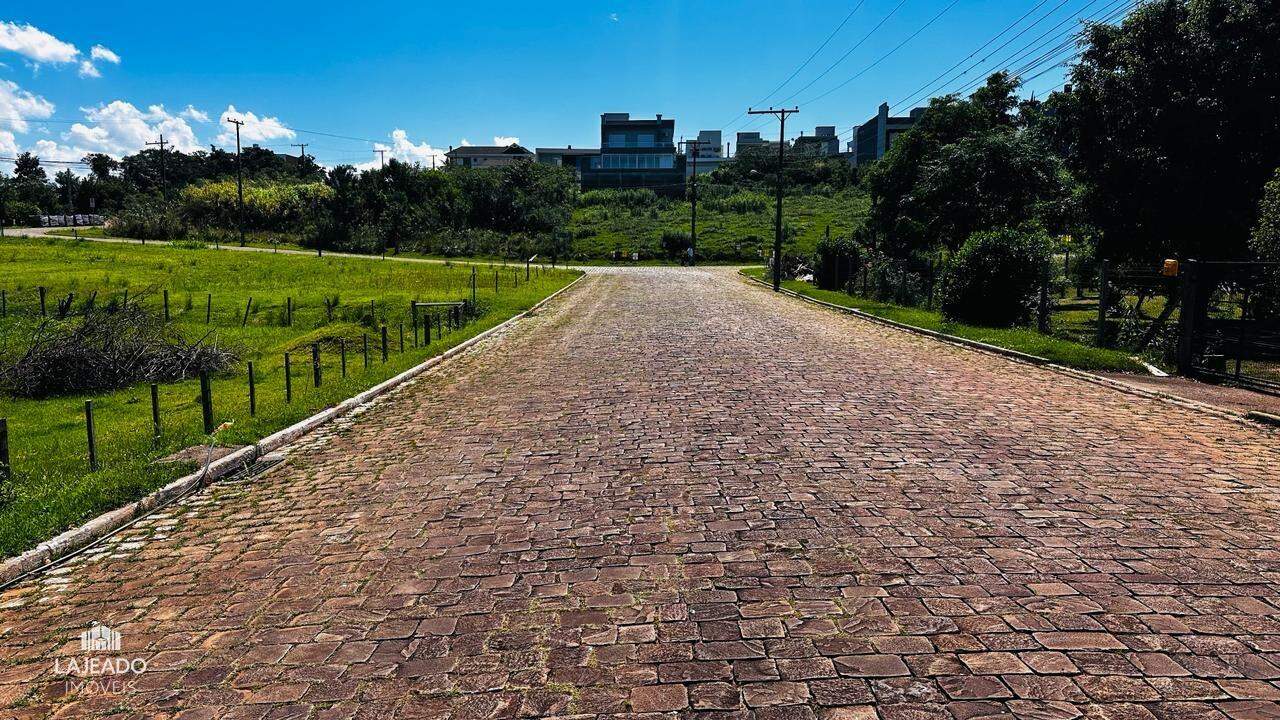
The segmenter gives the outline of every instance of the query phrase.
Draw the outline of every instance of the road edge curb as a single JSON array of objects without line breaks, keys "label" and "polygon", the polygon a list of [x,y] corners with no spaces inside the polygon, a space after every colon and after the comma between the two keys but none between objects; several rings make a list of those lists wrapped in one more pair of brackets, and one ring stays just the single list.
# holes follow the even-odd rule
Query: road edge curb
[{"label": "road edge curb", "polygon": [[[1140,387],[1132,384],[1058,364],[1041,357],[887,319],[853,308],[812,298],[786,288],[780,288],[780,293],[805,302],[913,334],[927,337],[974,351],[997,355],[1013,361],[1034,366],[1131,395],[1164,402],[1242,424],[1254,429],[1270,430],[1262,425],[1280,427],[1280,418],[1256,411],[1240,412],[1184,398],[1172,394]],[[739,272],[743,279],[772,290],[772,284]]]},{"label": "road edge curb", "polygon": [[348,415],[428,371],[523,320],[578,284],[589,275],[584,271],[572,282],[507,320],[364,391],[211,463],[207,473],[197,472],[181,477],[150,493],[121,507],[107,511],[80,525],[69,529],[16,556],[0,562],[0,589],[26,576],[37,573],[63,560],[198,489],[207,486],[254,463],[258,458],[288,445],[331,421]]}]

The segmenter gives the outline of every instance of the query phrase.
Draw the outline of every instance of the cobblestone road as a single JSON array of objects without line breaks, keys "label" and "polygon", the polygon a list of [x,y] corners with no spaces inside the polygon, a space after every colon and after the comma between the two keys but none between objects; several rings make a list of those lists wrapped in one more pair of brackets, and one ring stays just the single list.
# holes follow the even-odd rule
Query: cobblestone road
[{"label": "cobblestone road", "polygon": [[[594,275],[541,314],[296,451],[286,464],[251,482],[218,486],[125,532],[102,549],[0,596],[0,716],[25,717],[104,715],[195,718],[482,718],[539,717],[925,719],[934,718],[1280,718],[1280,447],[1265,431],[829,313],[746,285],[727,271],[656,270]],[[121,651],[93,654],[148,659],[147,672],[110,678],[125,686],[71,688],[54,668],[83,657],[77,635],[95,620],[121,632]]]}]

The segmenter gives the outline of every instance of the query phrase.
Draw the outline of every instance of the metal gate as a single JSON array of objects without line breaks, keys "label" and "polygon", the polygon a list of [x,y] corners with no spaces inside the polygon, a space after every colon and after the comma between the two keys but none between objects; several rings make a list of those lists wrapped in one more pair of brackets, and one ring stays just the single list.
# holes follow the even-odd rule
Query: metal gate
[{"label": "metal gate", "polygon": [[1266,392],[1280,393],[1280,300],[1276,294],[1280,289],[1280,264],[1256,262],[1216,262],[1186,261],[1180,270],[1181,290],[1180,330],[1178,352],[1178,371],[1184,375],[1219,381],[1226,381]]}]

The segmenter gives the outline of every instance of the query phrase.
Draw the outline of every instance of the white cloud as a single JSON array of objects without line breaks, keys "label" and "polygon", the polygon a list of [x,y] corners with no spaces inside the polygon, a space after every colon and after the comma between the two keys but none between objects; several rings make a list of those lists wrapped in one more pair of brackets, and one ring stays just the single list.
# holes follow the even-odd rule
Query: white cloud
[{"label": "white cloud", "polygon": [[0,129],[0,154],[11,156],[16,156],[19,152],[19,148],[14,133],[7,130]]},{"label": "white cloud", "polygon": [[514,144],[519,144],[519,138],[514,136],[494,136],[493,140],[494,146],[508,146]]},{"label": "white cloud", "polygon": [[113,51],[101,45],[94,45],[91,49],[91,59],[95,61],[102,61],[118,65],[121,61],[119,55]]},{"label": "white cloud", "polygon": [[0,21],[0,49],[17,53],[36,63],[65,64],[76,60],[81,52],[72,44],[62,41],[54,36],[31,25],[19,25],[15,23]]},{"label": "white cloud", "polygon": [[260,117],[252,112],[240,112],[232,104],[220,115],[220,122],[226,126],[217,137],[217,142],[222,145],[234,145],[236,137],[234,126],[226,122],[230,119],[242,120],[244,124],[240,129],[241,144],[286,138],[291,139],[296,137],[295,131],[285,127],[278,118],[265,116]]},{"label": "white cloud", "polygon": [[14,82],[0,79],[0,129],[15,133],[24,133],[29,131],[28,120],[50,118],[53,114],[55,106],[44,98],[21,88]]},{"label": "white cloud", "polygon": [[620,19],[618,13],[614,12],[616,13],[610,13],[609,18],[612,22],[619,22]]},{"label": "white cloud", "polygon": [[146,147],[145,143],[157,141],[162,133],[167,144],[177,151],[192,152],[203,148],[185,119],[168,113],[161,105],[153,105],[143,110],[121,99],[107,104],[82,109],[86,122],[75,123],[57,139],[39,139],[28,149],[32,152],[48,160],[78,160],[90,153],[104,153],[117,158],[140,151]]},{"label": "white cloud", "polygon": [[193,106],[189,104],[179,115],[190,120],[202,123],[208,123],[210,120],[208,113],[197,109]]},{"label": "white cloud", "polygon": [[376,169],[381,166],[381,158],[377,156],[376,150],[386,150],[386,160],[396,159],[409,164],[417,164],[428,168],[432,167],[434,157],[436,167],[444,167],[446,150],[433,146],[426,141],[416,144],[409,139],[406,131],[396,128],[390,135],[393,141],[389,144],[383,143],[374,143],[375,156],[368,162],[356,164],[356,168],[362,170]]},{"label": "white cloud", "polygon": [[93,45],[86,60],[77,47],[29,24],[21,25],[0,20],[0,50],[7,50],[21,55],[38,67],[42,64],[64,65],[77,62],[80,78],[98,78],[102,75],[96,63],[103,62],[118,65],[121,61],[118,54],[102,45]]}]

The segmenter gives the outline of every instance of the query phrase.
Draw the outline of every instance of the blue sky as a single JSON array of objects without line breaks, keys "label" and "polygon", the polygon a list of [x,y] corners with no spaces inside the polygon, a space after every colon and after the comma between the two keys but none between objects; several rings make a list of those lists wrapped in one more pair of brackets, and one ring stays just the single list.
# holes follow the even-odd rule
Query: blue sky
[{"label": "blue sky", "polygon": [[[73,13],[63,4],[21,0],[0,11],[0,157],[30,148],[51,159],[73,160],[85,151],[131,152],[160,132],[187,149],[229,142],[224,115],[245,117],[247,138],[283,151],[302,141],[323,164],[371,162],[372,139],[406,160],[424,160],[450,145],[516,138],[526,146],[597,146],[599,114],[610,110],[676,118],[678,135],[694,135],[701,129],[743,130],[739,113],[752,103],[782,100],[815,81],[787,102],[802,105],[788,130],[833,124],[843,130],[872,116],[881,101],[897,103],[1035,7],[1037,12],[963,67],[969,67],[1038,18],[1045,18],[968,77],[1009,57],[1064,20],[1053,41],[1078,15],[1090,16],[1113,5],[1112,0],[855,0],[841,2],[711,1],[488,3],[270,2],[247,6],[163,6],[134,2],[77,2]],[[777,94],[767,98],[855,9],[847,22],[801,72]],[[1028,90],[1046,91],[1062,83],[1061,68],[1029,82]],[[877,67],[866,69],[936,17],[935,22]],[[319,131],[361,139],[332,138],[304,131]],[[776,132],[776,123],[760,121],[762,131]]]}]

